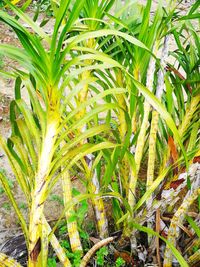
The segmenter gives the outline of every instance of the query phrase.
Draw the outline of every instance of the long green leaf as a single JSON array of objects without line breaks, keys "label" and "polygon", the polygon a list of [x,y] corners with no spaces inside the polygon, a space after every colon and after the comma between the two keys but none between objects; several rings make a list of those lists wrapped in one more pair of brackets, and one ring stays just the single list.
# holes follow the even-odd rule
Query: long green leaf
[{"label": "long green leaf", "polygon": [[161,117],[162,118],[163,118],[170,129],[173,133],[176,140],[179,144],[185,159],[186,166],[188,169],[188,161],[185,149],[182,142],[176,126],[171,116],[164,107],[158,99],[143,85],[137,81],[135,80],[133,80],[133,82],[141,92],[147,100],[153,107],[153,108],[157,110]]}]

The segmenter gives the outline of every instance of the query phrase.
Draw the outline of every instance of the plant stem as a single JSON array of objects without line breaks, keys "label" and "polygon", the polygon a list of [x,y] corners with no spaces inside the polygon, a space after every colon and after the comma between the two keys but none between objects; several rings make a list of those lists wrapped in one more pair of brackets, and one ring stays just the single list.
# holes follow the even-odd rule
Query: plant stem
[{"label": "plant stem", "polygon": [[[196,179],[193,181],[191,190],[188,191],[181,205],[176,212],[173,217],[168,231],[168,241],[175,246],[176,244],[176,239],[178,238],[179,234],[179,229],[178,225],[182,225],[186,214],[189,208],[192,204],[198,197],[200,193],[200,180],[199,182],[200,169],[198,168],[195,174]],[[172,253],[171,249],[167,246],[166,247],[164,257],[164,262],[163,266],[166,267],[171,267],[172,265]]]},{"label": "plant stem", "polygon": [[[116,99],[117,97],[118,104],[120,108],[119,109],[118,114],[119,128],[119,132],[122,145],[123,144],[125,137],[127,133],[127,126],[125,116],[125,112],[127,112],[127,107],[125,99],[126,96],[123,94],[117,94]],[[125,154],[121,161],[120,168],[120,178],[122,181],[123,186],[127,191],[128,185],[129,176],[130,174],[130,170],[128,162],[126,155]],[[123,88],[124,86],[122,71],[119,69],[118,68],[116,75],[116,80],[119,86]]]},{"label": "plant stem", "polygon": [[197,264],[200,264],[200,249],[198,249],[194,254],[189,257],[188,262],[189,266],[197,266]]},{"label": "plant stem", "polygon": [[[78,251],[82,251],[82,247],[78,230],[77,222],[76,219],[72,221],[71,217],[74,216],[74,211],[73,207],[66,211],[66,215],[67,225],[70,243],[71,244],[71,248],[73,252]],[[63,194],[64,202],[65,207],[66,205],[66,204],[71,202],[72,200],[72,189],[70,176],[68,171],[66,172],[65,173],[65,177],[62,177]]]},{"label": "plant stem", "polygon": [[[136,119],[137,115],[137,104],[134,111],[134,112],[132,116],[131,122],[132,126],[132,133],[135,134],[137,129],[137,117]],[[133,75],[136,80],[139,81],[140,81],[140,76],[139,67],[135,67],[134,72],[133,70]]]},{"label": "plant stem", "polygon": [[184,134],[190,124],[190,120],[191,121],[193,116],[199,105],[200,101],[200,93],[199,95],[192,97],[192,99],[190,105],[186,110],[185,115],[183,121],[179,127],[178,130],[181,137],[183,137]]},{"label": "plant stem", "polygon": [[54,146],[56,138],[57,138],[59,122],[58,116],[51,111],[47,120],[46,132],[43,138],[41,152],[39,156],[38,165],[38,170],[35,179],[35,184],[34,189],[32,193],[32,199],[30,215],[29,230],[29,254],[28,267],[42,266],[41,249],[41,237],[42,227],[44,227],[42,223],[42,216],[48,183],[48,175],[50,171],[50,166],[52,159],[54,151]]},{"label": "plant stem", "polygon": [[[107,219],[105,213],[105,209],[103,201],[103,200],[104,199],[95,197],[92,201],[94,207],[95,215],[97,222],[97,226],[99,234],[99,237],[102,239],[106,238],[108,235],[108,224]],[[93,174],[92,179],[93,193],[96,194],[98,194],[100,190],[100,187],[98,179],[96,169]]]},{"label": "plant stem", "polygon": [[0,266],[5,267],[23,267],[13,259],[9,257],[3,253],[0,253]]},{"label": "plant stem", "polygon": [[[140,167],[140,165],[142,157],[143,149],[145,142],[146,131],[148,126],[148,122],[149,114],[151,107],[149,103],[145,99],[144,106],[144,115],[142,123],[138,137],[137,142],[135,153],[136,172],[136,176],[132,171],[129,183],[128,202],[131,208],[133,208],[135,204],[135,193],[137,181],[137,177]],[[153,89],[153,85],[155,66],[155,58],[151,57],[147,73],[147,87],[151,92]],[[158,45],[157,43],[155,51],[157,51],[157,47]]]},{"label": "plant stem", "polygon": [[46,220],[45,217],[43,217],[44,223],[48,233],[48,236],[51,235],[50,240],[50,242],[58,258],[63,265],[65,267],[71,267],[71,264],[64,250],[61,246],[58,240],[55,235],[51,233],[51,229],[52,230],[50,226]]},{"label": "plant stem", "polygon": [[[147,180],[146,184],[147,186],[146,190],[150,190],[149,189],[153,182],[154,178],[155,163],[156,157],[156,142],[158,127],[159,117],[159,113],[155,110],[153,110],[152,114],[152,118],[150,131],[149,140],[149,155],[148,159],[147,176]],[[165,85],[164,84],[164,71],[166,64],[166,59],[168,55],[168,46],[169,36],[167,35],[164,40],[164,44],[163,49],[161,54],[161,58],[160,65],[161,63],[161,68],[158,73],[158,78],[156,90],[156,95],[159,100],[161,100]],[[146,204],[147,206],[147,210],[151,208],[152,203],[153,199],[152,195],[148,200]],[[149,220],[148,227],[152,228],[153,221],[151,217]],[[150,236],[149,238],[149,242],[150,242],[152,238]]]},{"label": "plant stem", "polygon": [[[92,200],[93,206],[94,207],[97,224],[98,232],[99,230],[99,235],[102,239],[109,235],[108,234],[108,226],[106,217],[105,212],[103,200],[98,198]],[[78,104],[84,103],[87,99],[88,95],[88,83],[86,83],[83,88],[78,95]],[[90,183],[91,183],[90,187],[92,188],[92,193],[97,194],[99,193],[99,183],[98,178],[95,171],[94,171],[92,179]],[[91,38],[86,43],[86,47],[90,48],[94,48],[95,46],[95,40]],[[90,71],[84,71],[81,76],[81,80],[86,80],[91,77],[90,76]],[[77,118],[78,119],[82,118],[86,112],[85,108],[78,113]],[[85,64],[87,65],[91,65],[92,64],[92,60],[85,60]],[[81,129],[79,129],[80,132],[84,132],[87,126],[86,125]],[[91,170],[92,166],[92,160],[91,158],[91,163],[89,167]],[[84,141],[87,142],[87,140]],[[84,142],[83,140],[82,143]]]}]

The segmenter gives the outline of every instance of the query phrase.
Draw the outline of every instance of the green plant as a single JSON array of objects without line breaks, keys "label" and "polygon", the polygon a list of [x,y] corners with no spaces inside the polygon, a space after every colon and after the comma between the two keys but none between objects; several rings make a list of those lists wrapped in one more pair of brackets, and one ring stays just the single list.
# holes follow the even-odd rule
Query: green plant
[{"label": "green plant", "polygon": [[194,254],[196,252],[200,249],[199,248],[198,246],[194,246],[192,249]]},{"label": "green plant", "polygon": [[0,7],[3,7],[4,6],[4,2],[1,0],[0,3]]},{"label": "green plant", "polygon": [[[76,210],[76,216],[75,214],[79,227],[82,225],[88,210],[88,204],[87,200],[83,200],[83,202],[82,200]],[[81,194],[77,189],[73,188],[72,190],[72,194],[75,198],[75,196],[79,196]]]},{"label": "green plant", "polygon": [[3,187],[0,187],[0,195],[4,193],[4,191]]},{"label": "green plant", "polygon": [[72,253],[72,252],[67,251],[66,253],[70,260],[71,260],[72,264],[73,267],[77,267],[80,266],[82,254],[81,251],[77,251]]},{"label": "green plant", "polygon": [[71,249],[70,248],[70,243],[66,240],[62,240],[60,243],[63,248],[67,250]]},{"label": "green plant", "polygon": [[125,261],[120,257],[119,256],[115,262],[116,265],[114,266],[118,267],[125,266]]},{"label": "green plant", "polygon": [[[197,4],[193,5],[187,16],[182,18],[177,14],[174,0],[165,8],[159,3],[154,15],[150,16],[152,1],[148,0],[145,8],[135,2],[126,1],[124,8],[120,1],[82,0],[77,1],[61,0],[48,3],[53,11],[55,22],[52,34],[46,33],[42,26],[35,22],[37,14],[33,20],[22,10],[5,1],[16,17],[13,17],[4,11],[0,10],[0,19],[14,30],[21,43],[21,49],[0,43],[0,53],[19,61],[22,68],[12,70],[15,78],[15,97],[10,106],[11,136],[6,140],[0,135],[0,144],[8,158],[17,182],[25,196],[30,217],[27,225],[4,172],[0,173],[1,182],[17,214],[26,239],[29,256],[28,267],[46,266],[48,261],[48,247],[49,241],[63,266],[86,266],[94,253],[99,249],[97,256],[98,264],[102,266],[108,252],[105,246],[116,238],[108,238],[108,220],[105,205],[112,205],[115,229],[122,228],[121,244],[129,237],[133,252],[137,254],[136,230],[145,232],[163,240],[166,244],[165,264],[171,265],[172,252],[183,267],[188,265],[177,250],[174,232],[177,216],[182,208],[187,210],[191,202],[186,197],[183,204],[176,212],[170,226],[168,241],[153,231],[152,219],[158,206],[162,212],[174,207],[180,192],[179,187],[172,190],[164,182],[169,179],[169,185],[183,174],[182,165],[189,171],[193,166],[190,161],[198,154],[199,146],[198,127],[198,113],[200,98],[197,93],[199,89],[199,48],[199,37],[188,19],[196,16]],[[81,226],[88,211],[88,200],[91,201],[96,219],[96,227],[101,240],[96,244],[83,256],[83,245],[88,236]],[[44,203],[52,198],[65,206],[53,228],[48,224],[44,215]],[[51,193],[59,179],[62,185],[63,199]],[[72,178],[74,174],[80,180],[84,194],[73,188]],[[69,240],[58,241],[54,233],[58,227],[60,235],[68,232]],[[173,36],[177,48],[170,52],[168,46],[169,36]],[[191,188],[196,173],[189,178],[185,178],[183,185]],[[23,100],[21,92],[22,88],[29,93],[30,105]],[[115,16],[108,13],[115,3],[117,7]],[[161,191],[168,189],[169,198],[165,200]],[[31,31],[20,23],[21,19],[31,27]],[[168,55],[175,58],[175,63],[168,63]],[[194,192],[192,201],[197,198],[198,190]],[[60,227],[60,223],[64,217],[66,222]],[[179,73],[183,69],[187,78]],[[110,202],[105,202],[105,198],[111,198]],[[147,173],[142,170],[144,164]],[[149,227],[142,226],[147,222]],[[184,37],[185,31],[189,35]],[[2,72],[5,76],[10,74]]]},{"label": "green plant", "polygon": [[[24,50],[5,45],[1,45],[1,51],[14,58],[17,52],[17,60],[25,67],[26,72],[18,70],[15,72],[16,78],[16,86],[15,88],[16,98],[11,105],[11,111],[12,135],[7,144],[1,136],[0,142],[8,157],[18,182],[27,199],[30,215],[29,225],[26,224],[12,193],[8,186],[3,173],[1,176],[1,180],[12,203],[19,217],[24,234],[26,239],[29,252],[29,261],[28,266],[32,266],[44,264],[47,260],[48,248],[48,238],[45,238],[51,231],[43,215],[44,202],[58,178],[62,176],[65,210],[69,235],[71,243],[72,251],[81,250],[81,246],[78,232],[76,228],[76,221],[70,222],[69,219],[74,208],[68,206],[72,200],[69,169],[86,155],[102,149],[114,147],[116,145],[107,141],[94,144],[80,144],[81,140],[96,135],[100,132],[110,130],[107,125],[100,125],[90,129],[83,133],[79,132],[80,127],[91,121],[100,108],[94,109],[92,114],[83,116],[80,120],[76,120],[76,115],[86,103],[80,103],[77,108],[72,110],[69,114],[66,110],[66,106],[71,107],[70,101],[70,97],[74,98],[74,94],[81,90],[81,82],[76,84],[70,96],[65,99],[63,92],[70,80],[75,81],[73,71],[69,72],[69,67],[77,65],[77,59],[80,58],[79,66],[82,65],[81,61],[91,57],[97,60],[102,60],[102,56],[91,53],[86,53],[77,57],[75,61],[73,57],[68,61],[64,60],[67,53],[71,58],[71,52],[76,53],[73,49],[76,44],[88,39],[89,33],[85,35],[79,36],[75,39],[71,36],[71,44],[62,52],[62,45],[65,40],[64,35],[70,30],[71,26],[76,20],[83,5],[84,1],[74,3],[73,11],[69,19],[61,33],[59,31],[64,17],[70,4],[70,1],[61,1],[56,19],[53,36],[49,36],[35,23],[31,20],[19,9],[10,3],[6,2],[16,15],[30,24],[36,35],[34,36],[27,31],[27,29],[20,24],[17,19],[10,16],[5,11],[0,11],[0,19],[11,26],[16,33],[22,45]],[[52,232],[51,237],[51,241],[60,259],[66,266],[71,264],[68,259],[63,253],[63,249],[59,249],[59,244]],[[30,108],[21,98],[21,86],[24,85],[29,94],[31,101]],[[50,53],[43,48],[43,40],[50,45]],[[112,105],[101,105],[100,110],[105,111],[113,106]],[[76,134],[74,139],[69,139],[69,136]],[[59,83],[61,79],[64,79],[61,85]],[[106,56],[105,61],[110,61]],[[111,65],[115,64],[111,59]],[[74,159],[69,163],[70,158]],[[91,83],[95,80],[91,78]],[[41,251],[37,249],[41,246]],[[43,224],[43,228],[39,227]],[[95,98],[90,100],[95,101]],[[56,38],[60,35],[59,39]],[[82,153],[76,154],[81,151]]]},{"label": "green plant", "polygon": [[27,207],[26,203],[22,202],[20,203],[19,204],[19,208],[25,210],[27,209]]},{"label": "green plant", "polygon": [[48,258],[47,262],[47,266],[50,267],[56,267],[56,259],[54,258]]},{"label": "green plant", "polygon": [[105,264],[105,257],[108,255],[109,251],[108,253],[108,249],[107,247],[103,247],[99,249],[96,253],[96,261],[99,266],[104,266]]},{"label": "green plant", "polygon": [[61,222],[58,227],[59,235],[60,236],[64,235],[65,233],[66,235],[67,230],[67,226],[66,222]]},{"label": "green plant", "polygon": [[9,203],[3,203],[2,206],[5,210],[10,211],[11,209],[11,204]]},{"label": "green plant", "polygon": [[[120,153],[120,148],[109,155],[105,155],[107,162],[107,167],[105,177],[104,175],[105,183],[114,190],[127,196],[131,211],[129,217],[127,213],[118,223],[125,220],[124,235],[130,236],[131,231],[133,236],[132,243],[132,248],[137,246],[134,231],[128,227],[129,223],[137,218],[136,212],[143,206],[145,198],[147,206],[144,212],[151,214],[153,209],[151,209],[159,203],[153,199],[156,193],[156,188],[166,177],[173,179],[177,168],[175,164],[183,156],[186,160],[185,165],[188,167],[187,155],[191,159],[199,148],[199,142],[193,154],[186,154],[188,141],[183,136],[187,137],[192,136],[190,140],[197,141],[196,123],[199,104],[199,96],[196,91],[199,86],[199,82],[198,78],[194,78],[194,83],[192,87],[193,92],[191,96],[186,88],[188,87],[187,81],[183,83],[178,88],[178,76],[170,83],[168,78],[173,73],[166,72],[168,56],[168,47],[170,27],[173,27],[175,19],[177,19],[173,4],[166,10],[167,18],[158,7],[155,16],[150,20],[149,12],[151,8],[151,0],[147,4],[136,19],[134,15],[129,18],[131,5],[134,13],[137,4],[131,3],[126,3],[129,9],[127,14],[125,8],[118,12],[118,19],[110,17],[115,22],[117,27],[134,34],[157,56],[158,48],[162,43],[163,49],[159,63],[146,50],[136,47],[132,47],[127,43],[121,40],[105,38],[104,47],[105,51],[115,56],[116,60],[127,67],[134,76],[130,78],[130,75],[123,75],[120,70],[116,71],[116,76],[107,73],[112,82],[122,86],[126,87],[130,90],[118,96],[121,97],[118,101],[126,114],[126,118],[119,112],[118,120],[119,126],[115,136],[118,142],[124,145],[124,150]],[[186,28],[183,25],[179,33],[174,36],[179,49],[170,54],[176,55],[178,63],[180,59],[179,67],[184,67],[186,74],[193,75],[192,71],[187,69],[191,65],[190,58],[191,52],[192,54],[194,71],[194,76],[199,75],[198,61],[199,53],[193,49],[192,44],[200,42],[193,29],[194,39],[187,48],[187,53],[181,45],[181,34]],[[138,181],[145,178],[141,169],[142,163],[146,165],[147,154],[148,158],[146,181],[146,192],[137,203],[137,197]],[[153,98],[150,92],[142,92],[146,98],[142,98],[138,90],[141,84],[136,81],[139,81],[149,89],[156,96],[157,100]],[[172,164],[173,172],[165,171],[167,165],[170,165],[170,159]],[[112,175],[113,175],[116,182],[110,185]],[[120,211],[120,205],[115,205],[114,210],[118,209],[118,214]],[[172,86],[174,91],[177,102],[173,99]],[[183,98],[184,90],[187,90],[187,96]],[[118,166],[120,175],[115,171]],[[176,110],[174,115],[172,111],[172,107]],[[193,7],[193,13],[198,5]],[[157,103],[163,103],[158,108]],[[180,120],[177,124],[177,116]],[[173,122],[176,122],[178,130]],[[184,112],[185,116],[180,117]],[[123,130],[119,125],[123,125]],[[127,130],[132,128],[132,132]],[[190,134],[186,132],[189,130]]]}]

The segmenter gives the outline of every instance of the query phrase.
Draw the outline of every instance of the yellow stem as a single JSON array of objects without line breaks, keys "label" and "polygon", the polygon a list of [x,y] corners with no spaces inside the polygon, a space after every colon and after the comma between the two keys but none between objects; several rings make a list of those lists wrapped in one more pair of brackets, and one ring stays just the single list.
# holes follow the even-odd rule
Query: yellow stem
[{"label": "yellow stem", "polygon": [[3,267],[22,267],[19,263],[10,257],[9,257],[3,253],[0,253],[0,266]]},{"label": "yellow stem", "polygon": [[[173,217],[168,231],[168,241],[175,246],[176,244],[176,238],[177,238],[179,234],[179,230],[178,226],[180,223],[181,225],[186,213],[193,202],[196,200],[200,193],[200,188],[196,188],[193,192],[188,191],[188,193],[184,199],[181,205]],[[171,249],[167,246],[166,247],[164,257],[164,262],[163,266],[166,267],[172,267],[172,253]]]},{"label": "yellow stem", "polygon": [[149,142],[149,156],[148,161],[147,178],[147,190],[151,185],[154,179],[155,160],[156,154],[156,141],[158,125],[159,118],[159,114],[158,112],[154,110],[152,113],[152,117],[150,133]]},{"label": "yellow stem", "polygon": [[[67,224],[68,231],[71,248],[73,252],[78,251],[82,251],[82,247],[78,230],[77,222],[76,220],[72,221],[71,222],[71,218],[74,214],[74,210],[75,209],[71,208],[67,210],[65,216],[66,216]],[[69,172],[65,172],[65,177],[62,177],[63,194],[64,200],[64,204],[65,206],[72,201],[72,189],[70,177]]]},{"label": "yellow stem", "polygon": [[[94,208],[97,221],[97,225],[99,232],[100,237],[103,238],[108,235],[107,225],[107,221],[105,213],[104,204],[102,199],[94,198],[92,201]],[[79,105],[87,100],[88,94],[88,84],[85,84],[83,88],[78,95],[77,100],[77,102]],[[98,180],[95,173],[94,172],[93,177],[90,186],[91,186],[93,193],[99,194],[98,193]],[[85,43],[86,47],[93,48],[95,47],[95,41],[94,39],[90,39]],[[81,80],[86,80],[91,77],[90,76],[90,71],[84,71],[81,76]],[[86,112],[86,109],[82,109],[77,115],[77,119],[79,119],[83,117]],[[87,65],[91,65],[92,64],[92,60],[85,60],[85,64]],[[81,129],[79,129],[79,132],[84,132],[86,127],[86,126]],[[85,169],[88,170],[88,166],[85,166]],[[84,143],[85,139],[81,142]]]},{"label": "yellow stem", "polygon": [[58,240],[54,234],[52,234],[51,233],[52,230],[50,226],[46,220],[44,216],[43,219],[46,229],[48,233],[48,235],[51,234],[51,238],[50,237],[50,242],[58,258],[63,265],[65,267],[71,267],[71,264],[64,250],[61,246],[59,242],[58,241]]},{"label": "yellow stem", "polygon": [[[116,97],[120,108],[118,112],[119,130],[120,137],[122,144],[124,140],[127,133],[127,125],[125,117],[125,112],[127,112],[127,107],[125,99],[127,97],[122,93],[123,94],[118,94]],[[127,158],[128,157],[124,156],[121,162],[120,169],[120,177],[124,186],[123,186],[127,191],[128,189],[128,182],[130,170]],[[116,80],[119,86],[123,88],[124,86],[123,72],[119,69],[116,74]]]},{"label": "yellow stem", "polygon": [[[95,215],[97,222],[97,226],[99,234],[99,237],[102,239],[106,238],[108,235],[108,224],[106,216],[105,211],[104,203],[102,198],[101,198],[96,197],[92,199],[92,202],[94,207]],[[97,194],[99,193],[99,183],[96,171],[95,169],[92,179],[92,193]]]},{"label": "yellow stem", "polygon": [[193,116],[193,115],[197,109],[200,102],[200,94],[192,98],[190,105],[186,110],[186,112],[182,123],[178,129],[179,133],[181,137],[183,136],[185,132],[188,127],[191,120]]},{"label": "yellow stem", "polygon": [[43,141],[41,152],[39,157],[38,170],[35,179],[35,184],[34,189],[32,193],[32,199],[30,215],[29,230],[29,254],[28,267],[32,267],[41,266],[41,241],[42,229],[43,225],[42,221],[42,217],[44,205],[48,183],[48,175],[50,171],[50,163],[51,163],[54,151],[54,147],[55,141],[57,137],[57,131],[59,124],[59,119],[54,114],[50,114],[47,123],[46,132]]},{"label": "yellow stem", "polygon": [[[151,107],[145,98],[144,105],[144,115],[137,141],[135,153],[135,157],[136,171],[131,170],[131,174],[130,176],[128,190],[129,188],[128,195],[128,202],[131,208],[133,208],[135,204],[136,188],[138,176],[138,172],[139,172],[141,161],[143,153],[144,144],[145,144],[146,131],[148,126],[148,122],[149,114]],[[155,58],[151,57],[148,68],[147,75],[147,80],[146,84],[148,89],[151,91],[153,90],[154,73],[155,69]],[[154,52],[156,55],[159,43],[159,42],[156,42]],[[124,230],[124,234],[129,234],[130,230],[128,226],[127,229]],[[126,224],[128,225],[130,220],[131,220],[130,216],[128,216]],[[139,73],[135,72],[134,75],[139,76]],[[133,242],[137,242],[135,238]],[[135,244],[132,245],[135,246]]]},{"label": "yellow stem", "polygon": [[[137,120],[136,118],[137,114],[137,110],[136,110],[135,110],[132,117],[132,133],[134,133],[135,135],[137,128]],[[134,70],[133,74],[135,79],[138,81],[140,80],[140,74],[139,67],[136,67]],[[137,109],[137,107],[135,108]]]}]

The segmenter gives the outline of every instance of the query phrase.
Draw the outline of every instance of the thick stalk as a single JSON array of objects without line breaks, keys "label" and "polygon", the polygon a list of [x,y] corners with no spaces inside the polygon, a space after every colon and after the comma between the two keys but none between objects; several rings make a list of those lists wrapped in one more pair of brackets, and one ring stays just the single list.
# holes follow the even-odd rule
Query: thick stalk
[{"label": "thick stalk", "polygon": [[[155,163],[156,157],[156,142],[158,127],[159,117],[159,113],[155,110],[153,110],[152,114],[152,118],[150,131],[149,142],[149,153],[148,162],[147,175],[147,179],[146,186],[147,184],[147,189],[148,191],[153,182],[154,178]],[[169,37],[167,36],[166,35],[164,42],[163,51],[162,49],[160,65],[161,63],[161,68],[158,73],[158,78],[156,90],[156,96],[160,101],[162,96],[164,88],[165,88],[164,79],[164,71],[166,64],[166,59],[168,55],[168,41]],[[146,204],[147,204],[147,209],[148,211],[151,207],[153,199],[152,195],[148,200]],[[150,218],[148,223],[148,227],[152,228],[154,221],[154,217]],[[152,238],[150,235],[149,237],[149,241],[150,243]]]},{"label": "thick stalk", "polygon": [[3,267],[23,267],[13,259],[9,257],[3,253],[0,253],[0,266]]},{"label": "thick stalk", "polygon": [[49,240],[48,235],[49,233],[47,228],[46,227],[46,220],[43,215],[41,219],[42,226],[41,227],[41,254],[42,262],[41,267],[46,267],[46,265],[48,257],[48,252]]},{"label": "thick stalk", "polygon": [[[176,212],[173,217],[168,231],[168,241],[175,246],[176,246],[176,239],[177,239],[179,235],[179,230],[180,232],[178,225],[183,225],[183,223],[185,216],[193,202],[197,199],[200,193],[200,179],[199,181],[200,173],[200,169],[197,169],[196,175],[196,179],[193,182],[191,190],[187,193],[181,205]],[[164,262],[163,266],[166,267],[172,267],[172,252],[168,246],[166,246],[164,257]]]},{"label": "thick stalk", "polygon": [[[125,116],[125,112],[127,112],[127,107],[125,99],[126,96],[123,94],[117,94],[116,99],[117,97],[118,104],[120,108],[119,109],[118,113],[119,129],[120,138],[122,143],[123,144],[127,131],[127,126]],[[124,189],[125,187],[127,191],[128,186],[128,182],[130,169],[129,166],[127,156],[126,158],[126,154],[121,161],[120,170],[120,177],[122,180],[123,185],[124,183]],[[116,76],[116,80],[119,86],[120,87],[124,87],[122,71],[121,70],[117,70]]]},{"label": "thick stalk", "polygon": [[[155,160],[156,152],[156,138],[157,134],[159,117],[159,113],[155,110],[153,110],[152,115],[152,119],[150,132],[149,143],[149,156],[148,160],[147,179],[147,190],[151,185],[154,179]],[[156,90],[156,96],[160,101],[165,87],[164,82],[164,71],[166,64],[166,59],[168,55],[168,36],[166,36],[164,42],[163,50],[162,51],[160,64],[162,69],[159,70],[158,75],[158,80]]]},{"label": "thick stalk", "polygon": [[[108,232],[108,227],[105,212],[103,200],[97,198],[92,201],[94,207],[97,224],[97,227],[99,231],[99,236],[103,238],[107,236]],[[83,88],[78,95],[77,101],[78,105],[85,102],[87,100],[88,94],[88,84],[85,84]],[[99,192],[98,186],[99,182],[96,173],[94,172],[90,187],[92,188],[92,192],[98,194]],[[95,43],[94,39],[89,39],[85,45],[89,48],[93,48],[95,47]],[[84,71],[82,74],[81,79],[83,80],[87,80],[90,76],[90,71]],[[77,113],[77,119],[79,119],[83,117],[86,112],[86,110],[84,109]],[[92,60],[85,60],[85,64],[87,65],[91,65],[92,64]],[[84,132],[86,128],[86,124],[82,129],[79,129],[79,132]],[[90,164],[90,168],[93,165],[91,164]],[[92,160],[91,159],[91,163],[92,163]]]},{"label": "thick stalk", "polygon": [[[143,149],[145,142],[146,130],[148,126],[149,113],[151,108],[150,104],[145,99],[144,106],[144,115],[142,123],[138,137],[137,142],[135,153],[135,157],[136,171],[132,170],[131,169],[130,176],[128,190],[128,202],[131,208],[133,208],[136,202],[135,201],[136,192],[137,178],[140,167],[140,165],[142,157]],[[132,219],[129,215],[126,221],[123,233],[123,236],[131,236],[131,249],[133,253],[137,253],[137,243],[135,235],[130,228],[129,225]],[[151,91],[153,90],[154,73],[155,69],[155,59],[151,56],[147,73],[147,80],[146,84],[148,89]],[[156,45],[156,49],[157,51],[157,47]]]},{"label": "thick stalk", "polygon": [[48,236],[51,235],[50,240],[50,242],[58,258],[63,265],[65,267],[71,267],[71,264],[63,248],[62,248],[55,235],[51,233],[52,230],[45,217],[43,215],[43,219],[42,217],[47,233],[48,231]]},{"label": "thick stalk", "polygon": [[[137,106],[135,106],[135,109],[132,116],[131,121],[132,133],[135,134],[137,129],[137,118],[136,120],[137,116]],[[133,75],[135,79],[139,82],[140,80],[140,75],[139,68],[136,67],[133,72]]]},{"label": "thick stalk", "polygon": [[[78,251],[82,251],[82,247],[78,230],[77,222],[76,220],[72,221],[71,222],[71,218],[74,214],[74,210],[75,209],[71,208],[67,210],[65,215],[66,217],[67,222],[67,226],[69,237],[71,248],[73,252]],[[62,177],[63,195],[64,200],[64,204],[65,206],[72,201],[72,190],[71,181],[70,177],[69,172],[66,172],[64,177]]]},{"label": "thick stalk", "polygon": [[[106,216],[105,211],[104,203],[102,198],[97,198],[92,199],[92,201],[94,208],[95,215],[97,222],[97,226],[99,234],[99,237],[102,239],[106,238],[108,235],[108,224]],[[97,194],[99,194],[100,190],[100,187],[98,179],[96,170],[95,169],[92,179],[92,187],[93,185],[92,193]]]},{"label": "thick stalk", "polygon": [[[153,110],[152,115],[151,127],[150,131],[149,144],[149,156],[148,160],[147,177],[147,191],[153,182],[154,178],[155,161],[156,157],[156,141],[158,126],[159,117],[159,113],[155,110]],[[149,202],[149,206],[151,206],[151,204],[148,199],[147,207]]]},{"label": "thick stalk", "polygon": [[[125,112],[129,112],[128,111],[127,105],[125,100],[126,96],[125,94],[120,94],[116,96],[118,103],[119,107],[118,114],[119,128],[118,126],[120,138],[122,145],[123,145],[127,132],[127,125],[125,117]],[[119,178],[123,186],[123,189],[125,189],[125,194],[128,195],[128,193],[129,187],[128,187],[130,172],[131,171],[126,153],[123,158],[122,157],[121,162],[119,166],[120,173]],[[119,68],[116,73],[116,80],[119,86],[120,87],[124,88],[124,83],[123,74],[121,70]],[[124,232],[126,231],[127,227],[127,223],[125,220],[124,225]]]},{"label": "thick stalk", "polygon": [[72,266],[69,260],[66,255],[66,254],[64,250],[61,246],[55,235],[52,235],[51,239],[50,241],[53,248],[58,258],[64,267],[70,267]]},{"label": "thick stalk", "polygon": [[[148,126],[149,113],[151,108],[151,107],[147,100],[145,98],[144,105],[144,115],[137,141],[135,153],[135,158],[136,170],[131,170],[128,190],[129,188],[128,195],[128,202],[131,208],[133,208],[136,202],[135,199],[136,193],[136,189],[138,174],[142,157],[144,145],[145,143],[146,130]],[[126,221],[123,233],[124,236],[130,236],[131,244],[131,250],[135,255],[137,252],[137,241],[135,235],[135,234],[129,226],[129,222],[130,223],[132,219],[129,215]],[[151,91],[153,90],[153,86],[155,67],[155,58],[151,57],[148,68],[147,72],[147,76],[146,87]],[[158,42],[156,42],[154,53],[155,55],[157,52],[158,46]],[[134,73],[135,77],[140,75],[136,73],[138,72]]]},{"label": "thick stalk", "polygon": [[190,106],[186,109],[185,115],[183,121],[178,129],[180,135],[182,138],[184,134],[190,124],[190,120],[191,121],[193,116],[199,105],[200,101],[200,94],[198,94],[198,95],[192,98]]},{"label": "thick stalk", "polygon": [[[88,96],[88,84],[86,83],[83,87],[83,89],[78,93],[77,100],[77,104],[80,105],[80,104],[85,102]],[[81,74],[81,80],[87,80],[90,76],[90,72],[88,69]],[[94,39],[89,39],[85,45],[89,48],[94,48],[95,46],[95,44]],[[87,110],[83,109],[77,113],[77,119],[79,119],[83,117],[86,111]],[[84,61],[85,65],[90,65],[92,64],[92,60],[88,59]]]},{"label": "thick stalk", "polygon": [[[125,136],[127,132],[127,126],[125,118],[125,111],[127,111],[127,107],[125,99],[126,96],[122,93],[123,94],[117,94],[116,97],[118,102],[119,108],[120,106],[118,118],[119,122],[119,131],[122,142],[123,142]],[[124,87],[122,71],[120,70],[118,70],[116,76],[116,80],[119,86],[120,87]]]},{"label": "thick stalk", "polygon": [[[149,144],[149,151],[148,164],[147,173],[146,190],[148,191],[154,180],[155,161],[156,159],[156,142],[158,126],[159,118],[159,113],[155,110],[153,110],[152,115],[151,127],[150,131]],[[147,226],[152,229],[155,222],[155,216],[151,216],[148,220],[147,222]],[[152,194],[146,202],[147,210],[150,210],[152,206],[153,200],[153,195]],[[152,236],[150,235],[148,235],[148,242],[150,246],[150,244],[152,240]]]},{"label": "thick stalk", "polygon": [[195,147],[196,145],[196,141],[198,138],[199,131],[200,127],[200,120],[198,121],[194,124],[191,132],[190,137],[189,143],[187,149],[188,152],[192,151]]},{"label": "thick stalk", "polygon": [[50,163],[51,163],[54,151],[54,147],[55,141],[57,137],[58,132],[59,120],[57,114],[55,116],[53,113],[48,115],[49,116],[47,121],[46,132],[43,138],[41,151],[39,156],[38,165],[38,170],[35,179],[35,184],[34,189],[32,193],[32,201],[30,214],[29,231],[29,254],[28,267],[42,266],[41,249],[41,237],[43,224],[42,223],[42,218],[44,203],[46,196],[46,192],[48,184],[48,175],[50,171]]},{"label": "thick stalk", "polygon": [[[132,120],[131,118],[132,122],[131,122],[132,124],[132,133],[135,134],[137,129],[137,118],[136,120],[137,112],[137,107],[136,105],[134,112],[132,116]],[[140,74],[139,69],[140,68],[136,67],[133,72],[134,79],[137,79],[135,80],[140,81]]]},{"label": "thick stalk", "polygon": [[[138,137],[137,142],[135,153],[136,173],[132,172],[131,173],[129,184],[128,201],[129,204],[131,208],[133,208],[135,204],[135,194],[137,181],[137,177],[139,170],[142,157],[143,149],[145,142],[146,130],[148,126],[148,122],[149,114],[151,107],[149,103],[145,99],[144,106],[144,115],[142,123]],[[151,58],[147,73],[147,87],[151,92],[153,88],[154,73],[155,69],[155,60],[152,56]]]},{"label": "thick stalk", "polygon": [[198,249],[194,254],[189,257],[188,262],[189,266],[199,266],[200,264],[200,249]]}]

